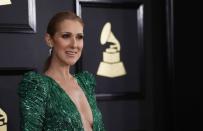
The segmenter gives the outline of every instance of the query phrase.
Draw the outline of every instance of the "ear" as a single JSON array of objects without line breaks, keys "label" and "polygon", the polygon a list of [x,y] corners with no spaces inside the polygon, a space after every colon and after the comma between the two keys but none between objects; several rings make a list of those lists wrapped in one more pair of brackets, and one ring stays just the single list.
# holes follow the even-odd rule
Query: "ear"
[{"label": "ear", "polygon": [[46,33],[45,35],[45,39],[46,43],[49,47],[53,47],[53,44],[52,39],[50,35],[51,34]]}]

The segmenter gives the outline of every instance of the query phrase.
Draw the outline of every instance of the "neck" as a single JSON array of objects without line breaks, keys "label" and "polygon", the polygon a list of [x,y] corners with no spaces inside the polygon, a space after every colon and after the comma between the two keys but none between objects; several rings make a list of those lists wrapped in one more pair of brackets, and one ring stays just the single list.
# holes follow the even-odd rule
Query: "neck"
[{"label": "neck", "polygon": [[70,66],[68,65],[62,65],[58,62],[54,62],[52,61],[49,68],[48,69],[45,73],[45,75],[49,76],[55,79],[56,80],[66,80],[71,78],[73,76],[71,75],[69,69],[70,71]]}]

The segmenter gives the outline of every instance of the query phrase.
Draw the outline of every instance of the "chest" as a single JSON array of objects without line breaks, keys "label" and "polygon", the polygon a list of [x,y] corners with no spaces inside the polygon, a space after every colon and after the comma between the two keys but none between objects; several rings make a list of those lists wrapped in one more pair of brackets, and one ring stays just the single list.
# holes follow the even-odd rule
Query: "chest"
[{"label": "chest", "polygon": [[55,84],[53,86],[50,91],[49,100],[47,103],[47,111],[50,111],[47,113],[50,119],[50,121],[57,120],[55,121],[60,121],[60,123],[68,123],[73,125],[77,125],[81,127],[84,126],[81,124],[85,122],[83,121],[87,121],[89,123],[93,124],[93,113],[90,105],[88,101],[91,101],[91,97],[88,97],[88,94],[84,94],[86,93],[80,87],[74,88],[71,90],[68,88],[62,88]]},{"label": "chest", "polygon": [[92,124],[93,122],[93,117],[90,105],[88,101],[88,97],[86,96],[84,91],[80,88],[82,87],[76,86],[74,87],[70,88],[72,89],[69,88],[65,88],[63,89],[67,95],[69,97],[72,104],[75,105],[75,106],[77,110],[80,114],[82,120]]}]

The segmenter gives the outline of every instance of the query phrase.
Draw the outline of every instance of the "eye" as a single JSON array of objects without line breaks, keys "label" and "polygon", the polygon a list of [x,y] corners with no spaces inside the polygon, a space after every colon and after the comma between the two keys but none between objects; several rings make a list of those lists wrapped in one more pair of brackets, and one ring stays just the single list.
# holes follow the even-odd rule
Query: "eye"
[{"label": "eye", "polygon": [[84,37],[84,35],[82,34],[78,34],[76,37],[77,39],[82,40]]},{"label": "eye", "polygon": [[67,39],[65,38],[70,38],[71,36],[71,34],[69,33],[64,33],[66,34],[62,34],[62,38]]}]

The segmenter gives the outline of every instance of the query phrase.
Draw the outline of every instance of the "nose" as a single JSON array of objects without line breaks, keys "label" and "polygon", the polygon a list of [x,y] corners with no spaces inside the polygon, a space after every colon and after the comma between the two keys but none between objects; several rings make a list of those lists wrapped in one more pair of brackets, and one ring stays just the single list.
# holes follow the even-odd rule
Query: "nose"
[{"label": "nose", "polygon": [[72,48],[76,48],[77,46],[77,41],[75,37],[73,37],[71,43]]}]

